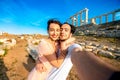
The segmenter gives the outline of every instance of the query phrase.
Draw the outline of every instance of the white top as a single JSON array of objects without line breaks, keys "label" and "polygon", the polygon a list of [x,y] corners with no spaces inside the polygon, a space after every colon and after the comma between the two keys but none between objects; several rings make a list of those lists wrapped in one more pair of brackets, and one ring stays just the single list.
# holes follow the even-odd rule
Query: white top
[{"label": "white top", "polygon": [[48,75],[49,76],[45,79],[48,80],[66,80],[67,77],[71,69],[73,64],[72,65],[71,58],[71,52],[74,48],[79,47],[82,49],[82,47],[78,44],[75,44],[71,45],[68,49],[68,53],[64,61],[60,67],[58,68],[53,68]]}]

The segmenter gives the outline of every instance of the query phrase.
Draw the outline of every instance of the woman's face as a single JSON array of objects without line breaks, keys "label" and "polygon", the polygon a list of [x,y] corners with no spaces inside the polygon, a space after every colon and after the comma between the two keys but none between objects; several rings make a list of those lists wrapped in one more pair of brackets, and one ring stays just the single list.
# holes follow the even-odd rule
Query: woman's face
[{"label": "woman's face", "polygon": [[60,25],[53,23],[52,22],[49,26],[49,28],[48,33],[50,38],[55,41],[56,40],[58,40],[60,35]]}]

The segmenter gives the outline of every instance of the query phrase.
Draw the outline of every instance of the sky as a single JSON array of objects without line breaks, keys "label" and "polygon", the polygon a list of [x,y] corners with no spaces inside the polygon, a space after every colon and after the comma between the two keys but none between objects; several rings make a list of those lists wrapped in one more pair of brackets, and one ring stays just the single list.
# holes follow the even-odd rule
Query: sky
[{"label": "sky", "polygon": [[[0,32],[7,32],[11,34],[39,34],[46,35],[47,33],[47,21],[52,18],[55,18],[59,20],[63,23],[64,22],[73,15],[81,10],[85,9],[83,8],[88,8],[89,10],[89,18],[90,18],[101,15],[102,14],[113,11],[113,10],[120,9],[120,0],[0,0]],[[120,15],[120,14],[118,15],[119,17]]]}]

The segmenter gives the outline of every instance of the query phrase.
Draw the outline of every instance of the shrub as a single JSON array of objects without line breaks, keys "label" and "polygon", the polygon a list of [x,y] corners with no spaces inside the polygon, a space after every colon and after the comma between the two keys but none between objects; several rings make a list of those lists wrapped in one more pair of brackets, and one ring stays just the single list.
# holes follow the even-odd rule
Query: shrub
[{"label": "shrub", "polygon": [[6,48],[2,50],[4,50],[5,51],[4,56],[8,53],[8,49]]},{"label": "shrub", "polygon": [[4,42],[0,42],[0,45],[4,44],[2,43]]}]

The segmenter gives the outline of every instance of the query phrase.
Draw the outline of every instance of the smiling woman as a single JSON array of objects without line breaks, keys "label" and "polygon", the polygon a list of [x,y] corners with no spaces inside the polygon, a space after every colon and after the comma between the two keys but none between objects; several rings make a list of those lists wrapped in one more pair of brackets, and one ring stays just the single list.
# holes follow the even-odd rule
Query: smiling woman
[{"label": "smiling woman", "polygon": [[[61,23],[59,21],[51,19],[52,20],[49,20],[47,24],[48,26],[47,25],[47,30],[49,35],[48,39],[42,39],[39,45],[38,50],[38,54],[39,54],[38,58],[36,62],[37,62],[35,68],[33,68],[33,69],[28,76],[28,80],[45,80],[47,77],[50,71],[57,66],[58,66],[57,56],[56,58],[57,53],[56,53],[59,47],[58,44],[59,44],[58,40],[60,35],[60,29]],[[57,64],[52,64],[55,63]],[[61,61],[63,61],[62,59]]]}]

